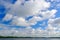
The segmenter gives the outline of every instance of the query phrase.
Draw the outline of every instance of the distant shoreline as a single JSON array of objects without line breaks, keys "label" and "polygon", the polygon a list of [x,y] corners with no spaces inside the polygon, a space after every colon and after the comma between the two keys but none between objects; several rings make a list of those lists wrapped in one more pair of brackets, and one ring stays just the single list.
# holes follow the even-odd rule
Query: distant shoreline
[{"label": "distant shoreline", "polygon": [[20,37],[8,36],[0,36],[0,38],[60,38],[60,37]]}]

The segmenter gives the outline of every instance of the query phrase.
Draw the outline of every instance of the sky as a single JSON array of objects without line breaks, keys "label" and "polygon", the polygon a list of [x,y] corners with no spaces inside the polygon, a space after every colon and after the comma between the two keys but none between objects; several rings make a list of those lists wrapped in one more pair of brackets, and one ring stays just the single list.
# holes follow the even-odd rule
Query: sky
[{"label": "sky", "polygon": [[0,0],[0,36],[11,36],[24,37],[60,37],[60,0]]}]

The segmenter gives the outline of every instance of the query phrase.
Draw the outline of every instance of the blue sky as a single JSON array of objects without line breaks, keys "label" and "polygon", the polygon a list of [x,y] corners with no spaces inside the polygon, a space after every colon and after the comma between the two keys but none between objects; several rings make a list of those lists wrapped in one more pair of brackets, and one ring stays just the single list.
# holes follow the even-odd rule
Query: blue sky
[{"label": "blue sky", "polygon": [[51,36],[56,37],[54,36],[59,37],[60,37],[59,34],[60,36],[60,0],[0,0],[0,35],[3,36],[20,36],[18,37],[23,36],[23,37],[25,36],[29,37],[28,36],[32,37],[30,36],[35,37],[53,37]]}]

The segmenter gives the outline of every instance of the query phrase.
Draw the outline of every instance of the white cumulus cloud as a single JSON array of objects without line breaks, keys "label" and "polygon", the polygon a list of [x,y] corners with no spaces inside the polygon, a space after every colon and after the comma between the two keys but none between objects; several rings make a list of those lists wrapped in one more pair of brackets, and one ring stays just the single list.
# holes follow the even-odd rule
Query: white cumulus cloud
[{"label": "white cumulus cloud", "polygon": [[[49,10],[47,9],[51,6],[50,2],[46,2],[45,0],[34,0],[36,1],[31,0],[27,1],[22,0],[18,0],[14,3],[16,4],[11,5],[13,4],[7,3],[6,2],[1,0],[1,4],[5,4],[3,5],[7,8],[6,9],[10,8],[10,11],[9,9],[2,21],[10,21],[11,19],[10,25],[0,24],[0,28],[4,28],[3,29],[4,30],[0,30],[0,35],[5,36],[21,36],[25,37],[23,36],[27,37],[25,36],[29,37],[27,36],[36,37],[47,37],[56,36],[54,35],[58,36],[60,32],[59,33],[60,29],[60,18],[55,18],[55,13],[58,11],[55,9]],[[35,25],[38,21],[42,21],[46,19],[48,19],[48,25],[44,31],[41,27],[40,29],[40,27],[35,29],[31,27],[31,25]],[[15,26],[25,26],[25,28],[12,28],[10,29],[8,28],[14,25]],[[34,16],[30,19],[28,20],[24,19],[29,16]],[[41,24],[39,25],[45,25],[45,23]],[[41,14],[42,17],[40,17]],[[41,11],[44,10],[46,11]],[[3,27],[1,27],[1,26],[2,26]],[[5,26],[6,27],[4,27],[4,26]],[[37,27],[37,26],[36,25],[36,27]]]}]

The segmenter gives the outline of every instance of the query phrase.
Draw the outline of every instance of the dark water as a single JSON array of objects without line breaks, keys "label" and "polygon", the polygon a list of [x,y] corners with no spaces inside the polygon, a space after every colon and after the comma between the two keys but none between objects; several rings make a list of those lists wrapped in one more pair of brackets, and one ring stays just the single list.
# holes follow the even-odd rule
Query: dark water
[{"label": "dark water", "polygon": [[0,38],[0,40],[60,40],[60,38]]}]

